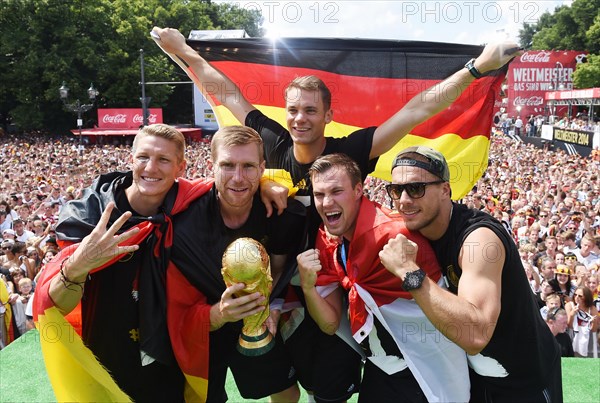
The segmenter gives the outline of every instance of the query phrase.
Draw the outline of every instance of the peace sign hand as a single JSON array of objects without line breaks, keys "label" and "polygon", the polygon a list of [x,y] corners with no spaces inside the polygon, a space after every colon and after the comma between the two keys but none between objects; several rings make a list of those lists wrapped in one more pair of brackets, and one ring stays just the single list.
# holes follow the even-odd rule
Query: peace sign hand
[{"label": "peace sign hand", "polygon": [[119,230],[128,219],[132,216],[132,212],[125,212],[107,229],[108,221],[115,206],[114,202],[110,202],[107,206],[94,230],[87,236],[82,241],[73,254],[66,262],[63,270],[66,277],[75,282],[80,282],[84,281],[89,272],[96,268],[100,267],[116,256],[127,253],[133,252],[139,249],[139,245],[121,246],[119,244],[127,240],[139,232],[139,228],[134,228],[119,235],[116,235]]}]

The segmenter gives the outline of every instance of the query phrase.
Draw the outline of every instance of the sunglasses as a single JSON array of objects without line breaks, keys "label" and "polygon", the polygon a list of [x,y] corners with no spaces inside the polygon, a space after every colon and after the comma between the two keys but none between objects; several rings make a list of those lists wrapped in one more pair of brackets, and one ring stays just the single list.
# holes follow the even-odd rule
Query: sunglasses
[{"label": "sunglasses", "polygon": [[577,257],[575,256],[569,256],[565,257],[565,260],[577,260]]},{"label": "sunglasses", "polygon": [[549,216],[545,214],[544,214],[540,214],[539,217],[541,218],[545,218]]},{"label": "sunglasses", "polygon": [[446,182],[442,180],[427,182],[419,182],[403,184],[389,184],[385,187],[387,192],[391,199],[395,200],[399,200],[401,197],[404,190],[410,198],[415,199],[421,198],[424,196],[427,185],[438,184]]},{"label": "sunglasses", "polygon": [[547,312],[547,320],[556,320],[557,315],[560,311],[564,312],[564,309],[560,308],[556,308]]}]

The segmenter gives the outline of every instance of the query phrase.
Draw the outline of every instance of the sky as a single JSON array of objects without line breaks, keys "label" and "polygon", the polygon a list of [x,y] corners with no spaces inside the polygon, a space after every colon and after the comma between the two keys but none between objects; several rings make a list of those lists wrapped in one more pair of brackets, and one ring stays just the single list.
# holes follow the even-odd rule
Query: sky
[{"label": "sky", "polygon": [[535,1],[523,0],[471,1],[368,1],[364,0],[348,1],[318,1],[312,0],[290,1],[264,0],[254,1],[239,0],[241,1],[216,1],[236,4],[243,8],[261,10],[264,20],[263,26],[268,37],[328,37],[412,40],[472,44],[478,45],[500,40],[509,39],[518,42],[518,32],[524,22],[535,23],[541,14],[546,11],[554,12],[555,7],[563,4],[570,5],[573,1]]}]

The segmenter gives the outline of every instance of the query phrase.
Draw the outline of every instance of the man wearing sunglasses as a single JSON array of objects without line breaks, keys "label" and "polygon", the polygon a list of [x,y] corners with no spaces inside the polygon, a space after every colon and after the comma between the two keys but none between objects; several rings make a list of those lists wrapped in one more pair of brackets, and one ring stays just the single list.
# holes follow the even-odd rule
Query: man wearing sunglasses
[{"label": "man wearing sunglasses", "polygon": [[[324,332],[331,334],[337,332],[340,321],[348,315],[354,341],[362,344],[367,356],[358,401],[372,402],[389,401],[419,402],[430,401],[444,401],[453,402],[469,400],[469,382],[466,358],[463,350],[436,330],[413,299],[409,291],[412,283],[402,282],[383,267],[378,254],[382,246],[397,234],[404,234],[420,246],[416,260],[433,283],[442,281],[440,269],[433,252],[426,239],[416,232],[409,232],[399,215],[364,197],[360,168],[351,158],[343,154],[331,154],[317,158],[310,170],[316,208],[324,224],[319,232],[315,249],[310,249],[297,256],[302,288],[310,315]],[[414,196],[422,196],[426,185],[416,184],[405,188]],[[325,381],[332,382],[335,378],[328,374]],[[348,309],[343,307],[347,297]]]},{"label": "man wearing sunglasses", "polygon": [[396,208],[409,230],[418,231],[430,241],[440,264],[446,281],[447,290],[423,275],[415,261],[413,249],[418,246],[401,234],[390,240],[380,253],[382,263],[392,273],[411,286],[411,295],[433,324],[444,334],[467,352],[471,374],[471,401],[507,401],[512,400],[533,402],[562,401],[560,350],[552,334],[542,319],[535,303],[515,244],[499,222],[489,215],[452,202],[448,164],[442,154],[428,147],[408,147],[398,154],[392,165],[392,183],[387,189],[394,202]]}]

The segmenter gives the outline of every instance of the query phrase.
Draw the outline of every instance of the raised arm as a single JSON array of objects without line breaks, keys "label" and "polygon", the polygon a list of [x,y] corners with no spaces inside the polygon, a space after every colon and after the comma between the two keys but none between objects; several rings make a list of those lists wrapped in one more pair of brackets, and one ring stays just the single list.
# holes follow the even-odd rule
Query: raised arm
[{"label": "raised arm", "polygon": [[[401,109],[385,122],[377,128],[374,135],[370,158],[374,158],[387,152],[411,130],[419,124],[427,120],[448,107],[455,101],[475,78],[466,68],[462,68],[447,79],[422,92],[414,97]],[[498,69],[520,53],[518,45],[511,42],[497,44],[490,44],[486,46],[480,56],[475,60],[474,65],[481,74]]]},{"label": "raised arm", "polygon": [[228,109],[238,120],[242,126],[245,122],[247,114],[256,108],[246,100],[238,86],[218,70],[211,65],[189,46],[187,45],[183,36],[178,30],[170,28],[163,28],[154,27],[151,33],[151,35],[159,47],[181,66],[197,87],[207,99],[213,97]]},{"label": "raised arm", "polygon": [[[437,285],[434,281],[426,277],[421,287],[411,291],[413,298],[436,328],[452,341],[472,355],[479,353],[489,342],[494,331],[500,311],[501,275],[505,257],[505,250],[501,241],[489,228],[479,228],[471,233],[464,241],[459,257],[459,265],[463,269],[457,296]],[[408,272],[418,270],[415,261],[416,252],[408,253],[418,246],[401,234],[386,244],[380,254],[381,262],[392,273],[403,280]],[[485,258],[490,250],[498,251],[493,260]]]}]

